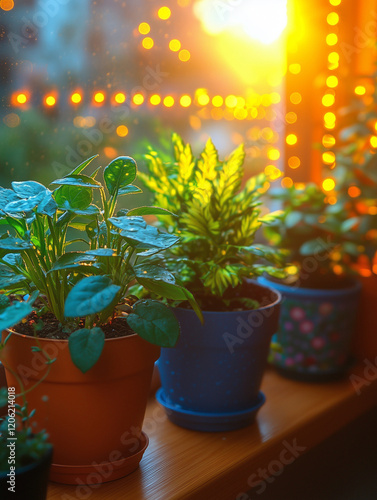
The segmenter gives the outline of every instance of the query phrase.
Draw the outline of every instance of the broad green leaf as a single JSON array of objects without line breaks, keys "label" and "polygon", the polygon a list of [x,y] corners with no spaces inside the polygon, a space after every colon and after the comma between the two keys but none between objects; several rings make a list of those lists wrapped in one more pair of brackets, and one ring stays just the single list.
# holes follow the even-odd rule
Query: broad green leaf
[{"label": "broad green leaf", "polygon": [[47,188],[41,184],[37,182],[33,181],[17,182],[12,182],[12,187],[15,193],[20,197],[24,198],[28,198],[36,196],[41,193],[46,192]]},{"label": "broad green leaf", "polygon": [[7,307],[4,311],[1,312],[0,317],[0,332],[6,329],[14,326],[31,313],[33,309],[32,309],[31,305],[27,302],[14,302],[11,306]]},{"label": "broad green leaf", "polygon": [[121,187],[118,192],[118,196],[132,194],[138,193],[142,193],[143,191],[139,188],[136,186],[132,185],[128,185],[124,187]]},{"label": "broad green leaf", "polygon": [[92,190],[88,188],[84,188],[76,186],[61,186],[53,192],[54,198],[60,209],[73,211],[78,210],[83,210],[87,209],[90,204],[92,200]]},{"label": "broad green leaf", "polygon": [[346,233],[350,231],[360,222],[360,218],[358,217],[352,217],[342,222],[341,227],[341,229],[342,233]]},{"label": "broad green leaf", "polygon": [[71,177],[72,175],[76,175],[80,173],[81,171],[85,169],[88,164],[95,158],[99,156],[100,155],[96,154],[83,162],[79,165],[72,171],[67,175],[67,177]]},{"label": "broad green leaf", "polygon": [[141,229],[146,228],[147,224],[142,217],[134,216],[123,216],[119,217],[112,217],[108,219],[115,227],[119,228],[128,232],[135,232]]},{"label": "broad green leaf", "polygon": [[309,256],[310,255],[314,255],[317,253],[330,250],[334,247],[334,244],[326,242],[323,239],[319,238],[320,239],[310,240],[304,243],[300,248],[300,254],[303,255]]},{"label": "broad green leaf", "polygon": [[127,156],[121,156],[110,162],[108,166],[104,169],[104,179],[108,190],[110,195],[114,196],[119,189],[124,187],[132,183],[136,177],[137,169],[136,161],[132,158]]},{"label": "broad green leaf", "polygon": [[14,201],[18,201],[20,198],[13,190],[0,187],[0,207],[4,207],[9,203]]},{"label": "broad green leaf", "polygon": [[11,253],[6,255],[1,259],[3,260],[9,264],[13,266],[21,266],[23,263],[22,257],[17,253]]},{"label": "broad green leaf", "polygon": [[154,300],[141,300],[134,304],[132,313],[127,316],[127,321],[131,328],[141,337],[151,343],[164,347],[173,347],[176,343],[180,334],[179,324],[171,309],[162,303]]},{"label": "broad green leaf", "polygon": [[72,175],[67,177],[65,177],[54,181],[50,184],[59,185],[66,185],[83,187],[90,188],[102,188],[101,184],[92,178],[88,176],[82,175]]},{"label": "broad green leaf", "polygon": [[5,206],[4,211],[8,213],[30,212],[42,201],[48,191],[45,191],[38,194],[27,199],[21,199],[17,201],[11,202]]},{"label": "broad green leaf", "polygon": [[54,264],[49,272],[67,269],[71,269],[76,264],[84,262],[95,262],[95,256],[91,255],[87,255],[86,253],[82,252],[67,252],[60,257]]},{"label": "broad green leaf", "polygon": [[15,251],[21,251],[33,248],[33,245],[29,242],[16,238],[10,236],[4,239],[0,239],[0,249]]},{"label": "broad green leaf", "polygon": [[140,228],[133,231],[127,230],[126,232],[125,230],[121,231],[121,234],[130,245],[137,249],[166,249],[170,247],[179,241],[179,238],[171,234],[167,233],[163,233],[159,232],[157,228],[153,226],[147,226],[144,228]]},{"label": "broad green leaf", "polygon": [[0,390],[0,407],[5,407],[8,403],[8,391],[7,387],[1,387]]},{"label": "broad green leaf", "polygon": [[48,192],[46,195],[38,205],[37,210],[37,212],[48,216],[52,218],[56,212],[57,208],[57,204],[52,196],[52,192]]},{"label": "broad green leaf", "polygon": [[3,278],[0,278],[0,290],[6,290],[13,289],[15,285],[20,283],[26,280],[26,278],[22,275],[15,275],[7,277]]},{"label": "broad green leaf", "polygon": [[166,209],[161,208],[157,207],[140,207],[129,210],[127,214],[129,216],[135,216],[154,215],[168,215],[177,217],[178,216]]},{"label": "broad green leaf", "polygon": [[272,212],[271,212],[263,216],[258,218],[258,221],[263,223],[264,224],[269,225],[267,224],[272,224],[276,223],[277,220],[281,219],[284,212],[280,210]]},{"label": "broad green leaf", "polygon": [[99,208],[95,205],[90,205],[85,209],[81,209],[83,210],[77,209],[73,209],[69,211],[75,212],[73,213],[77,215],[92,216],[97,216],[100,212]]},{"label": "broad green leaf", "polygon": [[105,276],[91,276],[83,279],[75,285],[68,295],[65,304],[65,317],[80,317],[98,313],[105,309],[112,303],[120,289],[120,287],[112,283],[111,279]]},{"label": "broad green leaf", "polygon": [[88,255],[90,255],[102,257],[117,256],[117,251],[110,248],[99,248],[97,249],[89,250],[85,252]]},{"label": "broad green leaf", "polygon": [[71,358],[76,367],[80,369],[81,372],[85,373],[95,365],[100,357],[105,344],[105,335],[101,328],[96,328],[90,329],[81,329],[74,332],[70,335],[68,342]]},{"label": "broad green leaf", "polygon": [[141,278],[153,280],[160,280],[165,282],[175,284],[175,277],[168,271],[162,267],[157,265],[147,265],[141,264],[133,268],[136,277]]},{"label": "broad green leaf", "polygon": [[291,228],[295,226],[302,221],[303,217],[303,214],[297,211],[293,211],[288,214],[287,215],[285,218],[285,225],[289,228]]}]

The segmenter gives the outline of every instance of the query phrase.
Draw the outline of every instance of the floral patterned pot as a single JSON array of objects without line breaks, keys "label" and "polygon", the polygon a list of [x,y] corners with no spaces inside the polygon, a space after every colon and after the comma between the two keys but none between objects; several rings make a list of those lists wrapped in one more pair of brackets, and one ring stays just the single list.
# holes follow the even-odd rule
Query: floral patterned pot
[{"label": "floral patterned pot", "polygon": [[315,289],[292,287],[275,282],[263,277],[257,280],[263,285],[275,288],[282,294],[282,301],[278,333],[273,336],[272,342],[278,345],[271,348],[270,361],[283,375],[306,381],[325,381],[343,374],[345,370],[349,367],[352,336],[355,330],[361,289],[360,283],[356,280],[348,288],[340,289]]}]

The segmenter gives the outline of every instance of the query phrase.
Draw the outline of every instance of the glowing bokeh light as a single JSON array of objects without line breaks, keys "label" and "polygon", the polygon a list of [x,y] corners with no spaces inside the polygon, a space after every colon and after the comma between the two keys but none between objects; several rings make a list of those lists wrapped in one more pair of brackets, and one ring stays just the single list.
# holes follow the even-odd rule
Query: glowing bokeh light
[{"label": "glowing bokeh light", "polygon": [[286,143],[289,145],[295,145],[297,143],[298,139],[296,135],[292,133],[293,134],[288,134],[288,136],[286,138]]},{"label": "glowing bokeh light", "polygon": [[161,96],[157,94],[155,94],[150,97],[150,104],[151,104],[155,106],[161,103]]},{"label": "glowing bokeh light", "polygon": [[224,1],[225,8],[214,8],[213,0],[202,0],[194,4],[194,12],[200,20],[205,31],[212,35],[216,35],[226,31],[242,32],[249,37],[265,44],[269,44],[277,40],[283,33],[287,25],[287,0],[270,0],[266,3],[259,0],[250,0],[240,3],[238,2],[236,8],[229,7]]},{"label": "glowing bokeh light", "polygon": [[9,11],[13,9],[14,7],[14,0],[0,0],[0,8],[5,11]]},{"label": "glowing bokeh light", "polygon": [[116,95],[115,93],[114,99],[117,104],[121,104],[125,102],[126,100],[126,95],[124,93],[120,92],[119,91]]},{"label": "glowing bokeh light", "polygon": [[291,92],[290,99],[291,103],[296,105],[300,103],[302,101],[302,97],[300,93],[298,92],[293,92],[292,94]]},{"label": "glowing bokeh light", "polygon": [[350,186],[348,190],[348,193],[351,198],[355,198],[360,196],[361,192],[361,190],[356,186]]},{"label": "glowing bokeh light", "polygon": [[333,190],[335,187],[335,183],[334,179],[330,178],[328,178],[324,180],[322,184],[323,190],[328,192]]},{"label": "glowing bokeh light", "polygon": [[366,90],[365,86],[361,85],[358,85],[354,90],[355,94],[360,96],[365,95],[366,91]]},{"label": "glowing bokeh light", "polygon": [[174,98],[173,97],[169,95],[164,98],[163,101],[164,106],[169,108],[173,106],[175,102]]},{"label": "glowing bokeh light", "polygon": [[335,33],[331,33],[326,36],[326,41],[327,45],[332,46],[336,45],[338,42],[338,37]]},{"label": "glowing bokeh light", "polygon": [[52,95],[47,95],[45,98],[45,104],[50,107],[54,106],[56,103],[56,98]]},{"label": "glowing bokeh light", "polygon": [[326,85],[330,88],[334,88],[338,86],[338,78],[334,75],[330,75],[326,80]]},{"label": "glowing bokeh light", "polygon": [[191,55],[189,51],[186,49],[184,49],[180,51],[178,56],[179,58],[182,62],[186,62],[190,59]]},{"label": "glowing bokeh light", "polygon": [[140,23],[138,29],[139,33],[145,35],[149,33],[151,28],[149,24],[145,22],[141,22],[143,23]]},{"label": "glowing bokeh light", "polygon": [[98,104],[102,104],[104,102],[105,98],[105,96],[103,92],[96,92],[94,95],[94,101]]},{"label": "glowing bokeh light", "polygon": [[332,152],[324,152],[322,155],[322,159],[325,164],[330,165],[334,163],[335,161],[335,154]]},{"label": "glowing bokeh light", "polygon": [[331,94],[325,94],[322,98],[322,102],[323,106],[328,107],[332,106],[335,102],[335,96]]},{"label": "glowing bokeh light", "polygon": [[132,100],[135,105],[139,105],[143,104],[144,100],[144,96],[142,94],[138,93],[137,93],[133,96]]},{"label": "glowing bokeh light", "polygon": [[27,102],[27,98],[26,94],[22,93],[21,93],[17,95],[16,100],[18,104],[25,104]]},{"label": "glowing bokeh light", "polygon": [[76,92],[71,95],[71,101],[73,104],[77,104],[81,102],[82,101],[82,97],[80,93]]},{"label": "glowing bokeh light", "polygon": [[222,97],[218,95],[212,98],[212,105],[215,107],[221,107],[223,105],[224,101]]},{"label": "glowing bokeh light", "polygon": [[189,107],[191,104],[192,100],[190,96],[188,95],[182,95],[180,99],[180,105],[183,107]]},{"label": "glowing bokeh light", "polygon": [[289,177],[284,177],[281,181],[281,186],[284,188],[289,188],[293,186],[293,180]]},{"label": "glowing bokeh light", "polygon": [[160,19],[165,20],[169,19],[171,15],[171,10],[166,6],[160,7],[157,14]]},{"label": "glowing bokeh light", "polygon": [[323,136],[322,141],[323,146],[327,148],[334,146],[336,142],[336,140],[334,136],[330,134],[327,134]]},{"label": "glowing bokeh light", "polygon": [[377,136],[372,136],[370,139],[370,144],[372,148],[377,148]]},{"label": "glowing bokeh light", "polygon": [[332,26],[335,26],[339,21],[339,16],[336,12],[332,12],[328,14],[327,19],[327,23]]},{"label": "glowing bokeh light", "polygon": [[124,125],[119,125],[116,130],[117,135],[120,137],[125,137],[127,136],[129,132],[128,128]]},{"label": "glowing bokeh light", "polygon": [[296,122],[297,120],[297,114],[293,112],[288,112],[285,117],[286,120],[288,124],[292,124]]},{"label": "glowing bokeh light", "polygon": [[293,63],[289,65],[289,72],[296,75],[300,73],[301,71],[301,65],[297,63]]},{"label": "glowing bokeh light", "polygon": [[181,48],[181,42],[177,39],[171,39],[169,43],[169,49],[174,52],[178,52]]},{"label": "glowing bokeh light", "polygon": [[145,49],[149,50],[149,49],[153,48],[154,44],[154,40],[150,37],[145,37],[142,41],[142,45]]},{"label": "glowing bokeh light", "polygon": [[288,159],[288,164],[291,169],[295,169],[299,167],[300,167],[301,163],[300,159],[296,156],[293,156]]},{"label": "glowing bokeh light", "polygon": [[197,100],[198,104],[202,106],[206,106],[210,101],[210,97],[206,94],[200,94],[197,98]]}]

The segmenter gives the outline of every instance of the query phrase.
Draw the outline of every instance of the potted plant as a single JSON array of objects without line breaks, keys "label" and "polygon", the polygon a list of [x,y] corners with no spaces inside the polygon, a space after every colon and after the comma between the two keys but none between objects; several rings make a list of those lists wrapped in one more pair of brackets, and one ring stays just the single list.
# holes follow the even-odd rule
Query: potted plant
[{"label": "potted plant", "polygon": [[351,218],[347,219],[343,212],[326,202],[326,196],[318,186],[310,183],[304,186],[271,190],[271,198],[280,201],[282,205],[283,215],[278,224],[272,224],[265,229],[265,234],[270,243],[289,250],[288,261],[292,263],[288,268],[288,277],[283,280],[279,280],[262,277],[259,282],[265,285],[274,286],[283,296],[279,329],[273,338],[271,361],[283,374],[302,380],[320,381],[339,376],[348,368],[350,360],[350,347],[356,319],[361,284],[349,273],[351,257],[358,254],[359,249],[353,229],[358,223],[357,219]]},{"label": "potted plant", "polygon": [[[242,189],[244,153],[243,145],[232,152],[226,161],[220,161],[214,145],[209,139],[199,158],[194,157],[190,146],[174,133],[172,140],[174,159],[171,163],[164,163],[158,153],[150,152],[146,157],[149,174],[140,173],[141,182],[152,191],[153,198],[161,207],[179,214],[178,218],[157,216],[162,227],[181,236],[180,244],[166,251],[161,259],[168,270],[179,274],[182,284],[193,293],[203,312],[205,324],[201,325],[193,310],[185,307],[180,298],[175,296],[174,312],[181,325],[181,336],[174,349],[163,349],[158,364],[163,387],[157,392],[158,401],[166,408],[169,418],[178,425],[192,429],[206,431],[220,431],[240,428],[251,423],[265,399],[260,387],[271,337],[277,327],[280,298],[279,294],[250,280],[265,272],[281,277],[283,272],[277,268],[282,260],[280,251],[255,243],[256,232],[262,225],[273,222],[278,214],[261,215],[261,197],[266,188],[266,178],[263,174],[249,179]],[[148,288],[159,296],[159,288]]]},{"label": "potted plant", "polygon": [[[22,393],[18,395],[22,401],[21,405],[17,404],[15,387],[9,387],[1,386],[0,391],[0,407],[6,408],[6,414],[0,418],[0,495],[2,499],[14,499],[23,500],[27,498],[31,500],[46,500],[48,482],[53,450],[52,446],[48,441],[48,435],[43,429],[35,434],[31,420],[35,411],[29,412],[26,392],[20,379],[19,384]],[[5,318],[3,312],[6,307],[12,313],[14,321],[31,311],[30,303],[19,306],[16,304],[11,308],[8,297],[0,295],[0,323],[3,324]],[[0,348],[0,359],[2,359],[2,352]],[[6,325],[11,326],[7,320]]]},{"label": "potted plant", "polygon": [[[176,283],[173,274],[149,262],[149,257],[175,244],[179,237],[162,232],[145,222],[143,214],[172,214],[163,209],[151,207],[115,211],[119,197],[141,192],[133,183],[137,172],[136,162],[131,157],[118,157],[103,170],[104,184],[97,180],[99,169],[88,175],[82,173],[94,157],[80,165],[65,177],[53,182],[54,192],[35,182],[12,182],[12,189],[0,189],[1,223],[10,229],[0,237],[1,288],[11,295],[13,300],[35,292],[39,293],[34,309],[25,322],[17,324],[11,331],[3,331],[2,357],[6,368],[8,385],[18,387],[13,373],[18,373],[25,386],[41,381],[30,395],[30,403],[39,413],[38,425],[47,429],[55,449],[51,480],[67,483],[108,481],[123,476],[136,469],[148,443],[147,436],[141,430],[154,363],[159,356],[160,348],[174,345],[179,335],[179,324],[168,306],[157,300],[139,300],[128,293],[130,285],[141,280],[144,286],[157,286],[166,282],[170,292],[183,299],[187,298],[198,309],[190,292]],[[75,245],[82,245],[82,249],[71,250]],[[47,363],[41,351],[50,357]]]},{"label": "potted plant", "polygon": [[377,300],[377,213],[376,132],[375,125],[377,118],[376,106],[377,98],[377,91],[375,86],[372,96],[368,96],[368,100],[361,98],[352,104],[343,114],[337,145],[334,149],[336,160],[336,167],[330,172],[336,181],[337,208],[353,218],[357,218],[358,222],[355,231],[360,250],[358,258],[355,262],[354,267],[358,274],[362,287],[359,316],[353,349],[356,356],[361,360],[367,358],[374,361],[377,354],[377,318],[375,307]]}]

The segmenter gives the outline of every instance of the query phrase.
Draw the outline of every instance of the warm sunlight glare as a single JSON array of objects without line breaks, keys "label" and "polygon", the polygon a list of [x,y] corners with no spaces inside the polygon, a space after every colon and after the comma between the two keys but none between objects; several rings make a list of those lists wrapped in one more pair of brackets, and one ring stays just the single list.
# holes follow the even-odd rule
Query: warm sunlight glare
[{"label": "warm sunlight glare", "polygon": [[245,2],[214,2],[211,0],[201,0],[195,6],[195,13],[202,22],[204,30],[210,34],[218,34],[224,31],[231,29],[239,30],[240,27],[246,35],[265,44],[269,44],[278,39],[284,30],[287,24],[287,0],[270,0],[266,3],[259,0],[249,0]]}]

